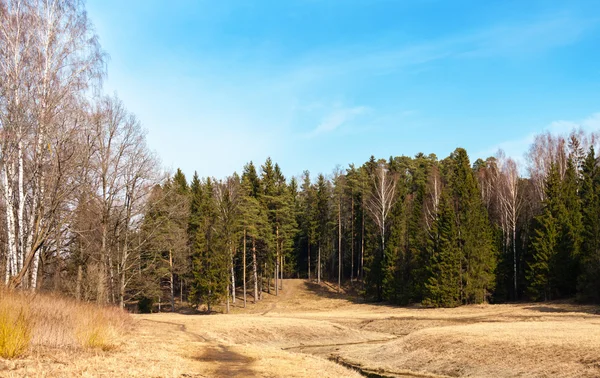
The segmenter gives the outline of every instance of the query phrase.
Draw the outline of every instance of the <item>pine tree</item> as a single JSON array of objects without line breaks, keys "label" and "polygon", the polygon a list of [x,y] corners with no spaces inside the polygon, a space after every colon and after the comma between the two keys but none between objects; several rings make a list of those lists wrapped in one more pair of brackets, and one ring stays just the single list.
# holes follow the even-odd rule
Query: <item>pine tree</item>
[{"label": "pine tree", "polygon": [[244,171],[242,177],[242,186],[243,194],[241,208],[241,218],[242,222],[241,226],[244,230],[246,237],[250,239],[250,244],[252,271],[252,279],[254,304],[260,299],[260,282],[261,262],[261,250],[267,246],[271,237],[271,232],[268,219],[267,212],[259,201],[260,189],[260,181],[252,161],[244,167]]},{"label": "pine tree", "polygon": [[227,251],[227,246],[221,230],[218,226],[218,215],[214,195],[214,184],[212,179],[207,179],[204,185],[197,185],[196,175],[192,183],[192,208],[191,219],[192,228],[196,228],[193,238],[192,248],[194,255],[194,279],[190,296],[190,301],[195,305],[202,303],[207,304],[207,309],[210,313],[213,306],[221,301],[226,294],[228,266],[228,255],[222,251]]},{"label": "pine tree", "polygon": [[449,178],[450,188],[452,192],[458,236],[458,242],[462,260],[462,287],[461,294],[463,303],[480,303],[486,301],[494,288],[495,280],[496,256],[496,250],[486,208],[482,202],[477,183],[470,165],[468,155],[464,149],[458,148],[450,155]]},{"label": "pine tree", "polygon": [[173,175],[172,183],[175,190],[178,194],[184,195],[188,195],[189,193],[189,189],[186,178],[184,174],[180,168],[178,168],[174,176]]},{"label": "pine tree", "polygon": [[[173,217],[176,223],[178,232],[177,242],[173,249],[173,260],[171,266],[171,271],[176,277],[179,284],[179,290],[180,300],[183,301],[183,296],[185,283],[192,281],[192,258],[190,252],[190,248],[187,237],[180,234],[186,234],[188,226],[190,213],[190,200],[191,202],[190,189],[186,177],[179,167],[171,181],[171,195],[175,213]],[[174,292],[171,292],[171,299],[174,303]],[[172,282],[172,288],[174,291],[174,282]],[[175,281],[175,277],[172,277],[171,281]]]},{"label": "pine tree", "polygon": [[545,197],[543,211],[540,215],[536,217],[536,224],[532,244],[533,255],[531,260],[528,265],[527,278],[529,284],[528,291],[532,299],[537,300],[541,299],[546,300],[552,299],[554,290],[551,274],[553,264],[558,246],[558,241],[560,237],[560,228],[557,216],[559,211],[560,189],[560,176],[557,168],[553,163],[545,183]]},{"label": "pine tree", "polygon": [[322,278],[323,258],[331,223],[330,204],[331,193],[329,184],[322,173],[318,177],[316,187],[316,226],[315,239],[317,246],[317,260],[316,268],[317,282],[320,283]]},{"label": "pine tree", "polygon": [[430,233],[431,237],[428,243],[428,249],[431,259],[427,269],[429,273],[428,279],[424,286],[424,304],[437,307],[453,307],[461,304],[461,277],[462,271],[461,252],[459,248],[458,236],[458,232],[455,221],[456,218],[449,194],[446,190],[441,197],[439,207],[439,214],[431,227]]},{"label": "pine tree", "polygon": [[581,273],[578,279],[578,298],[585,301],[589,301],[600,302],[600,178],[594,149],[592,145],[583,163],[582,170],[582,176],[579,193],[581,199],[582,221],[583,229],[581,251]]},{"label": "pine tree", "polygon": [[[289,263],[289,258],[293,246],[294,236],[297,231],[296,217],[294,211],[294,199],[291,191],[286,182],[285,178],[281,172],[278,164],[275,164],[275,173],[274,212],[274,218],[276,253],[276,272],[280,280],[279,284],[279,288],[283,289],[283,281],[286,257]],[[276,287],[276,292],[279,290]]]},{"label": "pine tree", "polygon": [[579,261],[580,257],[581,236],[583,232],[583,227],[581,213],[580,200],[578,196],[578,173],[573,160],[568,158],[566,171],[560,187],[560,206],[558,214],[560,233],[555,260],[553,266],[553,276],[556,280],[555,285],[557,297],[566,297],[576,295],[577,279],[580,269]]},{"label": "pine tree", "polygon": [[301,190],[300,203],[301,212],[300,219],[300,228],[305,244],[305,250],[301,250],[297,253],[301,256],[306,256],[307,277],[310,281],[314,275],[313,267],[315,259],[315,251],[312,249],[316,242],[317,233],[316,190],[314,186],[311,182],[309,171],[304,171]]},{"label": "pine tree", "polygon": [[359,257],[357,242],[357,231],[360,230],[360,217],[358,216],[360,212],[359,187],[359,181],[358,172],[354,165],[355,164],[350,164],[348,169],[346,171],[346,179],[347,183],[346,188],[346,197],[349,198],[349,219],[350,227],[349,225],[350,241],[350,278],[351,282],[360,276],[356,268],[360,266],[356,258]]}]

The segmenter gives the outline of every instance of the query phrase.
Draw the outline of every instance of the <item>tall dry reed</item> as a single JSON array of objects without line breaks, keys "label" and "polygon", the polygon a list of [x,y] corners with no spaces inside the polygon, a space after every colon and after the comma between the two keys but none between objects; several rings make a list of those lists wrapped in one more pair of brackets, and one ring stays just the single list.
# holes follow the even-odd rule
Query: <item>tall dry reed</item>
[{"label": "tall dry reed", "polygon": [[0,290],[0,357],[7,358],[15,358],[21,356],[31,349],[36,347],[89,348],[107,350],[115,348],[123,335],[131,325],[131,319],[127,313],[117,308],[80,302],[55,295],[32,294],[23,292]]}]

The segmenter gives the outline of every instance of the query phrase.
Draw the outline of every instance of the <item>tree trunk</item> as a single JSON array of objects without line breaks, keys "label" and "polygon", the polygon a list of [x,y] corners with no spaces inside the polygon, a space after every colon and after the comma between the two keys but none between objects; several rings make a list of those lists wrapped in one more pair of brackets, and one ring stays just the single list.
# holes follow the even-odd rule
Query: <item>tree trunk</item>
[{"label": "tree trunk", "polygon": [[7,256],[7,268],[5,281],[7,285],[10,278],[18,273],[17,268],[17,256],[16,233],[14,215],[14,201],[12,188],[12,184],[8,179],[13,177],[13,169],[10,165],[6,164],[2,171],[3,175],[4,197],[6,209],[7,240],[8,244]]},{"label": "tree trunk", "polygon": [[275,287],[275,295],[278,296],[279,286],[278,278],[279,274],[279,260],[280,256],[279,245],[279,230],[277,225],[276,227],[276,257],[274,273],[275,273],[274,281]]},{"label": "tree trunk", "polygon": [[265,261],[264,268],[264,274],[268,275],[267,276],[267,293],[270,294],[271,294],[271,278],[270,274],[267,270],[266,262]]},{"label": "tree trunk", "polygon": [[284,270],[285,257],[283,254],[281,257],[280,278],[280,290],[283,290],[283,286]]},{"label": "tree trunk", "polygon": [[354,227],[354,197],[352,192],[351,199],[351,278],[351,282],[353,282],[354,278],[354,247],[355,242]]},{"label": "tree trunk", "polygon": [[257,265],[256,244],[256,240],[253,236],[252,256],[253,260],[253,270],[254,292],[254,303],[258,303],[258,278]]},{"label": "tree trunk", "polygon": [[341,283],[342,263],[342,239],[341,216],[341,196],[340,199],[338,206],[338,294],[341,290]]},{"label": "tree trunk", "polygon": [[516,301],[518,298],[517,274],[517,262],[516,241],[516,228],[514,225],[512,230],[513,236],[513,241],[512,239],[513,248],[513,263],[514,285],[514,297]]},{"label": "tree trunk", "polygon": [[[26,252],[25,249],[24,236],[25,232],[24,227],[24,221],[25,197],[26,195],[24,191],[24,165],[22,136],[20,135],[18,145],[18,191],[19,201],[18,206],[17,221],[19,236],[19,243],[17,261],[17,270],[20,271],[23,267],[23,260]],[[21,134],[20,130],[18,134]]]},{"label": "tree trunk", "polygon": [[32,265],[31,270],[31,281],[30,285],[32,290],[35,291],[37,288],[39,284],[37,277],[38,277],[38,273],[40,260],[41,256],[40,257],[41,252],[39,248],[35,253],[34,256]]},{"label": "tree trunk", "polygon": [[226,313],[229,314],[230,310],[230,285],[228,282],[227,286],[226,303]]},{"label": "tree trunk", "polygon": [[310,249],[310,239],[307,239],[307,243],[308,259],[308,279],[310,282],[311,278],[311,266]]},{"label": "tree trunk", "polygon": [[261,270],[259,277],[260,281],[259,296],[259,300],[262,300],[264,289],[264,276],[266,273],[266,261],[263,265],[263,267]]},{"label": "tree trunk", "polygon": [[360,266],[360,279],[364,281],[364,247],[365,227],[364,213],[364,209],[363,207],[362,218],[362,226],[361,245]]},{"label": "tree trunk", "polygon": [[106,262],[107,248],[107,243],[108,233],[106,221],[107,220],[103,219],[102,230],[102,234],[100,254],[100,260],[98,276],[97,289],[97,302],[104,305],[106,296],[105,284],[106,276],[106,268],[107,260]]},{"label": "tree trunk", "polygon": [[79,302],[81,299],[81,289],[83,277],[83,268],[81,264],[78,264],[77,269],[76,291],[76,298]]},{"label": "tree trunk", "polygon": [[236,301],[236,297],[235,288],[236,290],[235,283],[235,277],[234,262],[235,248],[232,249],[231,258],[231,288],[232,298],[232,302],[234,305]]},{"label": "tree trunk", "polygon": [[209,315],[210,314],[212,309],[211,307],[212,297],[212,293],[210,289],[209,290],[207,305],[207,310]]},{"label": "tree trunk", "polygon": [[246,282],[246,238],[247,240],[246,230],[244,230],[243,251],[243,292],[244,304],[244,308],[246,308],[247,303]]},{"label": "tree trunk", "polygon": [[109,286],[111,303],[115,304],[115,300],[114,279],[114,270],[112,258],[111,254],[109,254],[108,257],[108,264],[109,270],[110,276],[109,274],[110,279],[109,283],[111,284]]},{"label": "tree trunk", "polygon": [[318,258],[317,277],[317,283],[319,283],[320,285],[321,279],[321,244],[319,241],[318,246]]},{"label": "tree trunk", "polygon": [[172,251],[173,250],[169,249],[169,259],[170,279],[170,283],[171,303],[171,312],[174,312],[175,308],[174,295],[174,275],[173,262]]}]

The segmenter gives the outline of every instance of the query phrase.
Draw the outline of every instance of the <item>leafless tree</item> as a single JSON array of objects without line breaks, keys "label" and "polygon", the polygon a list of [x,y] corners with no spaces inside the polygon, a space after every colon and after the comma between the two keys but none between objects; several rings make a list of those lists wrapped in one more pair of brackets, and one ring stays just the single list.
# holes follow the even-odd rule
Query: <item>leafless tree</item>
[{"label": "leafless tree", "polygon": [[227,312],[229,312],[229,295],[231,291],[232,302],[235,303],[236,299],[235,294],[235,271],[234,260],[235,248],[234,243],[239,232],[239,217],[241,210],[241,190],[239,178],[236,176],[231,176],[219,181],[215,180],[215,197],[218,213],[218,218],[222,228],[223,234],[226,240],[227,253],[229,256],[229,278],[227,286]]},{"label": "leafless tree", "polygon": [[367,208],[378,228],[380,234],[382,251],[385,251],[385,238],[387,227],[386,221],[392,208],[396,201],[396,188],[398,179],[396,175],[388,169],[387,163],[380,162],[374,172],[373,181],[373,190],[368,199]]},{"label": "leafless tree", "polygon": [[500,150],[497,155],[497,159],[500,169],[500,173],[498,179],[497,196],[500,209],[500,221],[504,236],[504,243],[506,253],[511,247],[513,256],[513,286],[515,297],[517,294],[517,248],[516,250],[517,241],[516,234],[518,221],[523,202],[522,188],[520,180],[519,168],[517,162],[510,157],[506,158],[504,152]]},{"label": "leafless tree", "polygon": [[561,179],[563,178],[567,167],[567,155],[565,150],[566,144],[564,137],[554,135],[548,132],[542,134],[536,135],[534,141],[526,155],[527,163],[527,167],[530,177],[533,182],[540,203],[544,200],[545,196],[544,189],[544,183],[552,165],[554,163],[558,169]]},{"label": "leafless tree", "polygon": [[8,244],[7,268],[5,280],[12,287],[26,285],[25,277],[30,276],[29,284],[34,290],[37,285],[37,272],[40,256],[39,251],[53,228],[57,227],[56,214],[68,198],[63,187],[68,180],[69,164],[75,160],[77,150],[66,138],[81,126],[80,110],[85,100],[85,94],[103,74],[102,53],[87,19],[85,11],[79,1],[59,0],[54,1],[12,0],[0,2],[0,125],[3,138],[1,158],[2,186],[6,208],[6,225]]}]

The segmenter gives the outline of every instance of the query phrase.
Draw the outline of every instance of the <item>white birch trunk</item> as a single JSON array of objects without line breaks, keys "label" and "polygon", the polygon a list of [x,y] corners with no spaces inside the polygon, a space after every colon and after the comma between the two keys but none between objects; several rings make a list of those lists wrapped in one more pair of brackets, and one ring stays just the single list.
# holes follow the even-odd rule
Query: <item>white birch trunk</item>
[{"label": "white birch trunk", "polygon": [[7,244],[8,264],[6,282],[7,284],[9,279],[18,273],[17,266],[17,254],[16,235],[14,213],[14,201],[12,184],[8,177],[13,177],[13,168],[8,163],[2,171],[3,176],[4,196],[6,207]]},{"label": "white birch trunk", "polygon": [[17,220],[19,240],[17,262],[17,270],[20,271],[23,267],[23,263],[24,257],[27,252],[25,249],[24,236],[25,232],[24,227],[25,194],[24,189],[24,178],[23,143],[22,141],[23,135],[19,132],[18,151],[18,195],[19,199],[17,216]]}]

